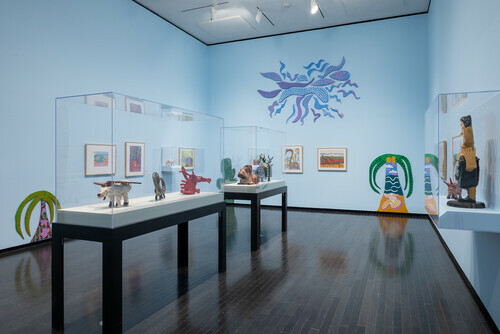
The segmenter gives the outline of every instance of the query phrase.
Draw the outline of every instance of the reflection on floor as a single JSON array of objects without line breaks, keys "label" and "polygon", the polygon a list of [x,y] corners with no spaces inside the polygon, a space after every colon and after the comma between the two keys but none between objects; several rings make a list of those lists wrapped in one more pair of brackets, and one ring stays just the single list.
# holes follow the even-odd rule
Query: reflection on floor
[{"label": "reflection on floor", "polygon": [[[281,234],[281,213],[277,210],[262,210],[261,250],[250,254],[250,208],[229,206],[227,234],[228,258],[226,274],[217,275],[217,218],[212,216],[190,223],[190,266],[181,270],[176,270],[176,228],[171,228],[124,242],[124,303],[124,330],[128,333],[327,333],[439,332],[444,333],[485,333],[492,332],[427,220],[296,211],[289,211],[288,232]],[[27,251],[0,257],[0,333],[50,333],[51,310],[50,297],[50,246],[46,244]],[[66,333],[100,333],[101,291],[100,244],[80,241],[66,242],[65,257]]]}]

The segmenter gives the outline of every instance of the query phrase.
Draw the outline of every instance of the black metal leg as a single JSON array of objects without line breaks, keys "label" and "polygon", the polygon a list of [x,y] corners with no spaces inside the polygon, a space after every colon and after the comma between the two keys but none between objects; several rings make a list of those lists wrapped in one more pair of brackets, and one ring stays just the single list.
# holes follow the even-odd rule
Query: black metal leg
[{"label": "black metal leg", "polygon": [[287,193],[286,191],[282,193],[282,232],[286,232],[287,230]]},{"label": "black metal leg", "polygon": [[189,246],[188,241],[189,243],[188,230],[188,222],[183,222],[185,223],[178,224],[178,267],[184,267],[188,265],[188,252]]},{"label": "black metal leg", "polygon": [[219,273],[226,272],[226,208],[219,212],[218,231],[218,269]]},{"label": "black metal leg", "polygon": [[103,312],[103,333],[122,333],[122,241],[111,237],[109,239],[103,242],[103,289],[103,307],[102,314]]},{"label": "black metal leg", "polygon": [[64,328],[64,239],[56,234],[54,230],[51,244],[52,242],[52,315],[52,329],[62,331]]},{"label": "black metal leg", "polygon": [[260,245],[260,200],[257,198],[255,198],[251,200],[251,251],[255,251],[259,249]]}]

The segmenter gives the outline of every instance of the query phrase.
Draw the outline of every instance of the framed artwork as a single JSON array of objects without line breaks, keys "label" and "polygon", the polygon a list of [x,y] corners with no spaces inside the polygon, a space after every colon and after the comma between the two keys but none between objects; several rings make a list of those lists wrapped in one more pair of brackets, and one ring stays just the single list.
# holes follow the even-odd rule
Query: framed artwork
[{"label": "framed artwork", "polygon": [[282,146],[282,173],[303,173],[303,145],[288,145],[286,146]]},{"label": "framed artwork", "polygon": [[439,172],[440,178],[444,179],[445,181],[447,178],[447,142],[442,140],[439,144]]},{"label": "framed artwork", "polygon": [[87,95],[85,98],[85,103],[90,105],[102,107],[107,108],[116,107],[116,103],[115,99],[108,95],[104,94],[98,94],[94,95]]},{"label": "framed artwork", "polygon": [[145,107],[144,102],[139,100],[133,99],[129,97],[126,97],[126,111],[127,111],[135,113],[144,114],[145,112]]},{"label": "framed artwork", "polygon": [[145,143],[141,142],[125,142],[125,177],[144,176],[145,174]]},{"label": "framed artwork", "polygon": [[187,170],[193,170],[195,165],[195,149],[193,148],[179,148],[179,159],[180,165],[184,167]]},{"label": "framed artwork", "polygon": [[461,104],[467,97],[467,93],[459,93],[457,94],[453,94],[452,97],[452,103],[454,107],[455,107]]},{"label": "framed artwork", "polygon": [[116,145],[92,144],[85,144],[85,176],[100,175],[110,175],[116,173]]},{"label": "framed artwork", "polygon": [[318,148],[317,153],[318,171],[347,171],[347,148]]},{"label": "framed artwork", "polygon": [[461,147],[463,143],[463,135],[458,135],[453,137],[452,138],[452,156],[453,164],[452,166],[453,178],[455,174],[455,170],[457,163],[459,154],[461,151]]},{"label": "framed artwork", "polygon": [[438,100],[439,106],[439,111],[442,113],[446,113],[447,111],[447,95],[439,95],[439,102]]}]

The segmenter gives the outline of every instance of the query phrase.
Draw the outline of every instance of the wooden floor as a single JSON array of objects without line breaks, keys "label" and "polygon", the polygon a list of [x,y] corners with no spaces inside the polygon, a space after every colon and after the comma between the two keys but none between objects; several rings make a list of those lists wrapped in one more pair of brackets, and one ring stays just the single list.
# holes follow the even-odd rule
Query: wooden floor
[{"label": "wooden floor", "polygon": [[[124,295],[123,312],[124,330],[128,333],[483,333],[496,332],[488,324],[427,220],[298,211],[289,211],[288,232],[281,234],[280,210],[262,210],[262,245],[259,251],[250,254],[250,209],[245,207],[228,207],[227,235],[228,259],[226,274],[217,275],[217,217],[213,216],[190,222],[190,266],[178,272],[176,266],[176,227],[171,228],[124,242]],[[50,275],[50,245],[45,244],[26,251],[0,257],[0,333],[49,333],[51,326]],[[66,242],[65,255],[66,333],[100,333],[101,291],[101,244],[79,241]]]}]

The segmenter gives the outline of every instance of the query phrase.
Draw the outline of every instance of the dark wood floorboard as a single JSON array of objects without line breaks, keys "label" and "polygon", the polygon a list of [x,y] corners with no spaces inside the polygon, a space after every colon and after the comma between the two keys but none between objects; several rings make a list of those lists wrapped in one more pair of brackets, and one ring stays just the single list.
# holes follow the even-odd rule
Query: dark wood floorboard
[{"label": "dark wood floorboard", "polygon": [[[123,248],[123,328],[126,333],[293,333],[313,334],[326,333],[488,333],[492,331],[427,220],[414,218],[398,218],[300,211],[289,211],[288,232],[281,233],[281,212],[277,210],[262,210],[261,249],[250,254],[250,209],[245,207],[229,207],[227,217],[227,273],[218,275],[217,270],[217,215],[190,222],[189,232],[189,266],[177,271],[177,232],[175,227],[125,241]],[[0,257],[0,333],[47,333],[51,332],[50,269],[50,244],[44,244],[26,251]],[[65,250],[65,333],[101,333],[101,245],[96,243],[80,241],[68,241]]]}]

